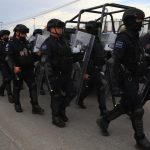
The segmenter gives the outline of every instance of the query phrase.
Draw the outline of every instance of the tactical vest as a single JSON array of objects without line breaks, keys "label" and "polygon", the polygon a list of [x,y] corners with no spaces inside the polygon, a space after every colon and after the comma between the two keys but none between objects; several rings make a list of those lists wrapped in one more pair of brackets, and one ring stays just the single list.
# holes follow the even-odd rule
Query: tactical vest
[{"label": "tactical vest", "polygon": [[15,54],[16,52],[15,57],[15,62],[18,64],[16,65],[23,66],[28,66],[33,65],[34,61],[33,57],[32,52],[30,49],[29,45],[26,43],[22,43],[18,41],[18,42],[15,43],[18,45],[15,45]]},{"label": "tactical vest", "polygon": [[124,57],[122,63],[125,68],[126,71],[131,73],[134,76],[142,76],[144,74],[145,68],[144,51],[144,50],[141,43],[139,38],[137,38],[130,33],[126,31],[119,34],[124,34],[129,40],[128,39],[126,54],[125,52]]},{"label": "tactical vest", "polygon": [[61,71],[65,71],[71,69],[72,67],[73,61],[73,57],[71,51],[71,50],[67,45],[65,42],[61,41],[62,42],[57,42],[56,49],[54,53],[53,51],[53,56],[52,61],[51,59],[53,65],[55,69],[57,69]]}]

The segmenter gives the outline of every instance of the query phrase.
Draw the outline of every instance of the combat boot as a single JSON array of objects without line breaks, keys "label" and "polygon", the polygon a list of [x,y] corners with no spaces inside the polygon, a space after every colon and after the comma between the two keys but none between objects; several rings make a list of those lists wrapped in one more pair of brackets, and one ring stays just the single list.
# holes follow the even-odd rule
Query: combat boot
[{"label": "combat boot", "polygon": [[64,122],[68,122],[69,120],[67,116],[65,115],[67,114],[61,114],[60,117]]},{"label": "combat boot", "polygon": [[32,113],[35,114],[42,114],[40,115],[44,114],[44,109],[42,108],[38,105],[32,105]]},{"label": "combat boot", "polygon": [[144,133],[143,125],[143,121],[144,109],[142,108],[137,108],[131,115],[131,119],[133,128],[135,132],[134,136],[138,147],[144,150],[150,150],[150,143],[146,137]]},{"label": "combat boot", "polygon": [[68,117],[66,116],[66,112],[65,108],[62,108],[60,111],[60,115],[59,115],[62,121],[67,122],[69,121]]},{"label": "combat boot", "polygon": [[137,146],[143,150],[150,150],[150,144],[149,140],[145,137],[142,139],[140,139],[136,140]]},{"label": "combat boot", "polygon": [[29,90],[31,99],[32,111],[33,114],[43,114],[44,113],[44,109],[39,106],[38,101],[37,92],[36,88],[36,84],[35,84],[31,85],[31,86]]},{"label": "combat boot", "polygon": [[100,128],[103,136],[109,136],[109,133],[107,129],[108,129],[109,123],[110,122],[106,121],[106,118],[105,120],[103,116],[101,119],[97,119],[96,122],[97,124]]},{"label": "combat boot", "polygon": [[56,126],[62,128],[66,126],[65,122],[63,121],[58,117],[53,117],[52,123]]},{"label": "combat boot", "polygon": [[19,113],[23,112],[21,105],[22,104],[15,104],[14,107],[15,107],[15,111]]},{"label": "combat boot", "polygon": [[120,116],[120,115],[124,113],[124,111],[121,105],[119,104],[111,111],[106,113],[105,116],[104,116],[100,119],[99,119],[96,121],[102,132],[102,135],[107,136],[109,136],[109,134],[107,130],[110,122],[111,121],[115,119]]}]

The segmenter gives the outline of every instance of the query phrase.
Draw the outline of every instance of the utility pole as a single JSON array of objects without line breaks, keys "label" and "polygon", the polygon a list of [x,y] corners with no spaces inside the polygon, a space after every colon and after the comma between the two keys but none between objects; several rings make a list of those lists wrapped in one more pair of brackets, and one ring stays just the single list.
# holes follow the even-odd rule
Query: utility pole
[{"label": "utility pole", "polygon": [[0,22],[0,28],[2,31],[2,26],[3,22],[1,20]]},{"label": "utility pole", "polygon": [[35,30],[35,19],[37,18],[32,18],[33,20],[33,30]]}]

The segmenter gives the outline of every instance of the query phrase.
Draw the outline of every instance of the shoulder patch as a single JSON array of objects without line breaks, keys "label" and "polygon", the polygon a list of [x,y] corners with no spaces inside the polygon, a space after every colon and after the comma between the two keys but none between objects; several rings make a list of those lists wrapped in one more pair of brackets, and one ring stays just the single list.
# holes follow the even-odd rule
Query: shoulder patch
[{"label": "shoulder patch", "polygon": [[5,49],[5,51],[8,51],[9,44],[6,44]]},{"label": "shoulder patch", "polygon": [[47,50],[47,45],[45,44],[43,45],[42,45],[41,49],[43,50]]},{"label": "shoulder patch", "polygon": [[116,41],[115,46],[115,48],[122,48],[123,46],[123,42],[121,41]]}]

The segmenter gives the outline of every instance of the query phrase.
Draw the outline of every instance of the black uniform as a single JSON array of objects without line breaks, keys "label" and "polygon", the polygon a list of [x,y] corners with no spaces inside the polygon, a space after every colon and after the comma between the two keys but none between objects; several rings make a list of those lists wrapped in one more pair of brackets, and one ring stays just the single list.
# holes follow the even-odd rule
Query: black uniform
[{"label": "black uniform", "polygon": [[83,101],[90,93],[94,87],[95,85],[96,87],[97,93],[97,97],[101,114],[102,115],[106,112],[105,95],[105,91],[104,78],[102,78],[103,74],[101,74],[103,66],[105,63],[106,53],[103,48],[101,43],[98,38],[99,37],[96,37],[91,54],[90,59],[88,65],[86,74],[89,74],[90,76],[88,80],[84,81],[84,82],[81,94],[79,100],[78,104],[82,107],[84,107],[83,102]]},{"label": "black uniform", "polygon": [[138,33],[128,30],[127,31],[120,33],[117,37],[114,50],[114,62],[112,71],[114,81],[116,79],[116,81],[114,85],[113,83],[114,88],[119,87],[123,93],[122,95],[121,93],[121,99],[120,104],[119,104],[111,111],[104,117],[100,120],[96,121],[100,126],[104,134],[108,135],[107,129],[109,124],[111,120],[113,120],[121,115],[125,113],[129,115],[130,117],[135,134],[134,136],[138,144],[143,147],[148,147],[150,146],[148,140],[147,140],[143,131],[143,122],[142,117],[143,119],[144,110],[141,103],[141,98],[138,94],[139,88],[139,82],[141,77],[143,77],[144,73],[145,64],[144,61],[144,52],[143,47],[142,47],[140,42]]},{"label": "black uniform", "polygon": [[[110,122],[124,113],[129,115],[131,120],[134,131],[134,137],[138,146],[143,149],[145,150],[149,150],[150,148],[150,143],[146,137],[144,133],[143,124],[143,119],[144,111],[141,100],[142,100],[140,95],[138,94],[139,88],[140,78],[143,78],[145,71],[144,49],[143,48],[139,38],[139,33],[138,33],[141,29],[142,25],[142,21],[144,20],[145,15],[143,11],[136,8],[130,8],[125,11],[122,18],[125,26],[126,26],[126,31],[124,31],[118,34],[115,44],[114,49],[114,54],[113,56],[114,62],[112,65],[112,71],[111,73],[113,77],[113,85],[112,94],[116,95],[116,96],[120,93],[121,95],[121,99],[120,103],[116,107],[100,120],[96,120],[101,129],[103,134],[108,136],[109,134],[107,130]],[[122,92],[119,92],[119,88],[122,91]]]},{"label": "black uniform", "polygon": [[117,62],[114,66],[115,72],[116,70],[117,64],[121,63],[120,70],[120,75],[118,75],[118,80],[120,85],[119,85],[121,89],[123,92],[121,103],[127,111],[134,111],[135,108],[139,106],[140,106],[141,102],[139,97],[138,95],[139,83],[139,79],[144,76],[145,66],[144,55],[144,51],[142,46],[140,42],[138,33],[135,33],[131,31],[127,31],[118,35],[117,40],[115,46],[114,54],[115,60]]},{"label": "black uniform", "polygon": [[65,125],[60,121],[66,121],[68,120],[65,114],[65,110],[66,108],[74,97],[76,96],[76,91],[73,85],[73,80],[71,79],[72,67],[73,62],[77,61],[73,58],[73,53],[72,55],[71,50],[68,46],[66,42],[63,38],[57,38],[51,35],[43,44],[41,47],[41,51],[48,56],[48,63],[50,64],[49,73],[49,78],[53,92],[51,94],[51,102],[52,116],[53,122],[54,124],[60,126],[58,127],[62,127]]},{"label": "black uniform", "polygon": [[5,52],[6,48],[7,42],[0,41],[0,69],[2,74],[3,80],[3,82],[1,86],[0,87],[0,95],[3,96],[4,96],[4,93],[5,89],[6,89],[8,97],[8,99],[10,103],[14,102],[12,96],[11,86],[12,74],[10,67],[8,65],[5,60],[6,54],[6,50]]},{"label": "black uniform", "polygon": [[17,74],[13,74],[13,82],[14,86],[13,94],[15,102],[15,110],[18,112],[22,112],[22,110],[20,102],[20,92],[23,79],[24,80],[29,88],[30,97],[31,99],[32,109],[32,113],[43,113],[43,111],[38,104],[37,93],[37,87],[35,82],[34,67],[34,56],[32,52],[31,51],[29,43],[25,40],[25,41],[18,40],[18,39],[14,37],[9,42],[8,48],[7,50],[7,54],[10,58],[13,65],[13,66],[18,67],[20,67],[21,71],[21,72]]}]

